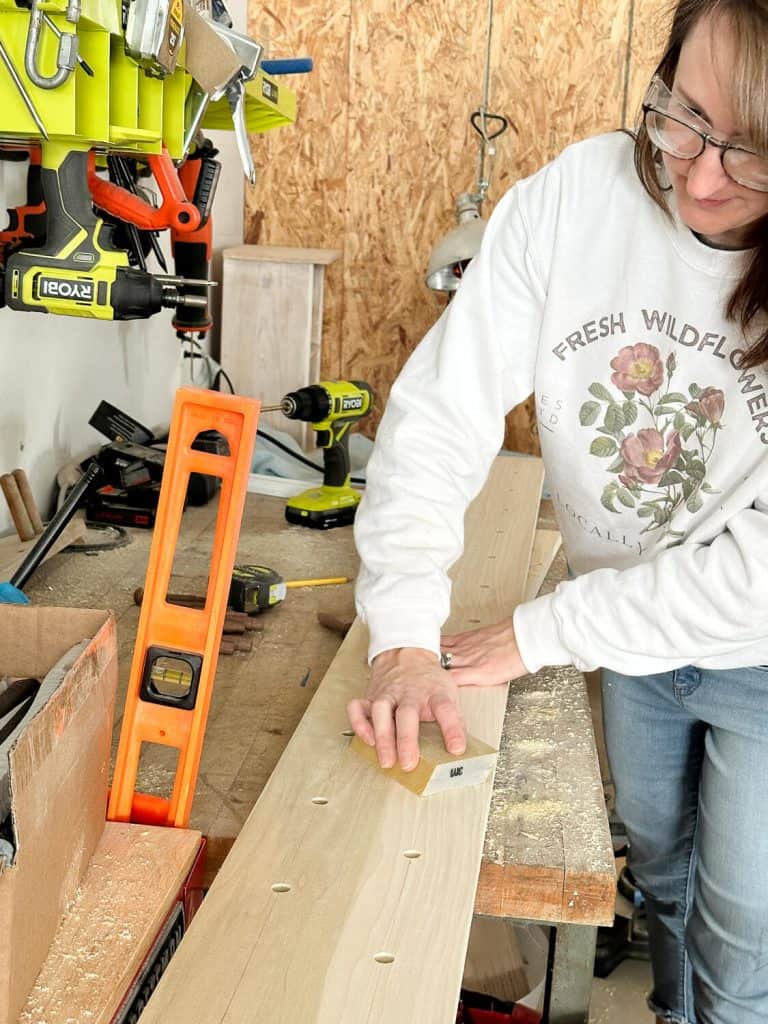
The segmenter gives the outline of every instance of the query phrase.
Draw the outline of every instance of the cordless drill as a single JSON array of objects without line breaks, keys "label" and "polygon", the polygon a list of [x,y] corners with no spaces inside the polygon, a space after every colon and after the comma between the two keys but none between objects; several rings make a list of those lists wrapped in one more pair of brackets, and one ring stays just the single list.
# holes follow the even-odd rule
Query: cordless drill
[{"label": "cordless drill", "polygon": [[205,298],[186,295],[177,288],[178,280],[148,273],[130,266],[127,252],[113,245],[111,227],[94,213],[87,185],[88,149],[72,150],[67,145],[49,142],[42,144],[39,170],[35,167],[35,211],[45,204],[44,225],[32,234],[33,238],[12,249],[6,254],[0,278],[0,306],[7,304],[11,309],[70,315],[106,320],[123,320],[149,317],[165,307],[175,307],[179,304],[205,305]]},{"label": "cordless drill", "polygon": [[352,425],[371,411],[374,399],[373,389],[362,381],[324,381],[286,394],[278,406],[263,407],[262,411],[281,410],[288,418],[309,422],[316,433],[317,446],[324,449],[324,473],[322,485],[303,492],[287,501],[285,515],[289,522],[317,529],[327,529],[352,523],[361,494],[350,485],[349,433]]}]

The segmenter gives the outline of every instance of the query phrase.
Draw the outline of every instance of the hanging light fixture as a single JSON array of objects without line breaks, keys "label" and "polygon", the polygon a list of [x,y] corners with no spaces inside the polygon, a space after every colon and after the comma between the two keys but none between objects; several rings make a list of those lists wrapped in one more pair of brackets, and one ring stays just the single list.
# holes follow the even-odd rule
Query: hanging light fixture
[{"label": "hanging light fixture", "polygon": [[490,165],[495,152],[494,140],[505,131],[509,122],[505,116],[489,113],[491,50],[494,0],[488,0],[488,20],[485,61],[483,96],[481,106],[470,116],[470,124],[480,137],[477,171],[476,192],[460,194],[456,201],[458,224],[436,244],[431,255],[426,275],[426,284],[433,290],[450,293],[457,289],[465,268],[479,250],[486,224],[482,216],[482,205],[486,198],[490,182]]}]

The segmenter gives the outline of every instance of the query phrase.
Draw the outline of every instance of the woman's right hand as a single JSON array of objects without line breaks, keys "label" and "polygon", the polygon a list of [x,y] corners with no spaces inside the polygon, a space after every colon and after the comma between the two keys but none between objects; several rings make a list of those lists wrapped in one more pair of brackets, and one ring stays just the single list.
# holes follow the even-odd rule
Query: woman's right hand
[{"label": "woman's right hand", "polygon": [[408,772],[416,767],[419,759],[418,734],[420,721],[436,721],[441,729],[447,751],[452,754],[462,754],[466,748],[466,735],[458,698],[458,687],[451,680],[451,673],[443,669],[435,653],[419,648],[402,648],[382,652],[373,661],[369,684],[364,698],[350,701],[347,710],[350,723],[356,734],[367,744],[376,748],[380,765],[384,768],[393,767],[397,761]]}]

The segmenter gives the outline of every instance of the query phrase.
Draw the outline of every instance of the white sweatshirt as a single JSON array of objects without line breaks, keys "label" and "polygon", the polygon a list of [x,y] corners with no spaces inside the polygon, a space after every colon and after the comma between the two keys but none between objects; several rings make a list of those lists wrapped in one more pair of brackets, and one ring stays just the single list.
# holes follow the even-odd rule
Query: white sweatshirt
[{"label": "white sweatshirt", "polygon": [[558,159],[508,191],[491,216],[481,251],[470,265],[456,297],[410,358],[392,390],[368,469],[368,485],[354,529],[362,564],[357,591],[358,610],[370,629],[370,658],[386,648],[417,647],[439,652],[440,627],[448,615],[450,586],[446,571],[462,552],[463,511],[482,486],[503,440],[504,414],[534,390],[543,458],[569,565],[577,578],[561,583],[555,592],[510,609],[523,662],[531,673],[546,665],[603,666],[629,674],[660,672],[687,664],[720,669],[768,663],[768,374],[762,369],[742,372],[736,363],[747,344],[738,326],[724,319],[724,306],[750,254],[717,250],[702,243],[675,217],[674,222],[649,199],[634,171],[632,139],[620,132],[571,145]]}]

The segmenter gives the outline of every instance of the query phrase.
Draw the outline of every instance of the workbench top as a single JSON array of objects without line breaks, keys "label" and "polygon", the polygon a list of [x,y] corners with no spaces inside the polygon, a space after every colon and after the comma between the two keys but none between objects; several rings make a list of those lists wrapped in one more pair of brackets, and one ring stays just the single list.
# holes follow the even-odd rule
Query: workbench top
[{"label": "workbench top", "polygon": [[[512,685],[487,834],[476,909],[483,914],[600,924],[610,918],[615,888],[614,868],[584,677],[570,669],[550,669]],[[264,786],[337,650],[342,637],[317,623],[318,610],[348,621],[355,615],[352,583],[338,586],[292,589],[282,604],[259,617],[252,651],[220,657],[190,825],[209,837],[208,879],[215,874]],[[132,595],[144,581],[152,533],[132,529],[128,546],[93,555],[66,551],[40,567],[26,589],[33,603],[111,609],[117,618],[120,670],[113,753],[116,747],[139,614]],[[236,561],[270,565],[286,579],[356,575],[358,564],[351,530],[312,531],[285,523],[283,499],[248,494]],[[172,591],[203,594],[216,515],[215,501],[206,506],[186,510],[175,558]],[[140,764],[137,790],[168,796],[173,776],[175,752],[154,747]],[[566,573],[564,557],[557,555],[541,592],[552,590]],[[550,503],[544,501],[538,526],[556,529]]]}]

